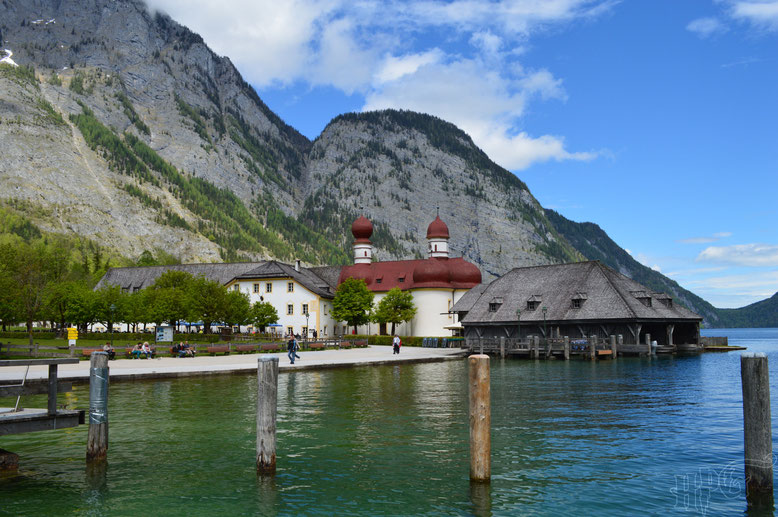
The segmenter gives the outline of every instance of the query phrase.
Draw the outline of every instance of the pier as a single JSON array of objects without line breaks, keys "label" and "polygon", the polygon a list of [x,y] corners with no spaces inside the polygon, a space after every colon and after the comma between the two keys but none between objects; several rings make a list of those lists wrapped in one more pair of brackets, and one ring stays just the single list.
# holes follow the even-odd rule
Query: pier
[{"label": "pier", "polygon": [[[58,409],[57,400],[57,394],[61,392],[67,392],[72,390],[72,382],[59,382],[57,377],[58,365],[73,364],[79,363],[78,359],[65,358],[57,359],[0,360],[0,367],[26,367],[25,375],[19,383],[0,385],[0,397],[17,397],[16,407],[10,408],[0,408],[0,436],[4,435],[74,427],[84,423],[84,411]],[[19,406],[20,397],[24,395],[48,394],[47,408],[24,408]],[[48,378],[28,382],[28,374],[30,366],[48,366]]]}]

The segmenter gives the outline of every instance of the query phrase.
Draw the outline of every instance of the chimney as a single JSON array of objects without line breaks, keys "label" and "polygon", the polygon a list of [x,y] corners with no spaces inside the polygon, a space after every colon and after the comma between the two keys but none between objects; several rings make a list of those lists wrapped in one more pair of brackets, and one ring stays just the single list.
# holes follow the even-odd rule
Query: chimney
[{"label": "chimney", "polygon": [[295,271],[299,272],[300,271],[300,267],[301,261],[298,259],[296,259],[295,262]]}]

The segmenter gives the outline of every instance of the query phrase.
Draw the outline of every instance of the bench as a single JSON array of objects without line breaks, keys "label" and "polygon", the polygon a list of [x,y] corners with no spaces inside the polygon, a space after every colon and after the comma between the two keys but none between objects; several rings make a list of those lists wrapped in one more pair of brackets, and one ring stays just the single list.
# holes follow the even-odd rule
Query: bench
[{"label": "bench", "polygon": [[208,346],[207,349],[207,353],[208,353],[213,356],[214,355],[218,353],[223,353],[227,355],[230,353],[230,346],[228,345],[216,345],[214,346]]},{"label": "bench", "polygon": [[268,344],[261,344],[260,346],[260,350],[263,351],[274,351],[281,350],[281,346],[278,344],[270,343]]},{"label": "bench", "polygon": [[237,344],[239,345],[235,345],[235,351],[239,353],[254,352],[258,350],[258,345],[248,344]]},{"label": "bench", "polygon": [[320,350],[325,348],[325,344],[323,343],[317,342],[315,343],[311,343],[308,345],[308,349],[313,350]]},{"label": "bench", "polygon": [[353,344],[353,346],[358,347],[367,347],[367,342],[363,340],[361,341],[355,341]]},{"label": "bench", "polygon": [[[132,354],[133,349],[132,347],[129,347],[125,348],[125,355],[130,358],[135,358]],[[155,354],[156,356],[156,351],[155,349],[151,349],[151,357],[153,358]],[[147,357],[145,353],[141,352],[141,353],[138,357],[148,358]]]},{"label": "bench", "polygon": [[101,348],[87,348],[82,350],[81,352],[83,356],[90,357],[93,352],[101,352],[104,350]]}]

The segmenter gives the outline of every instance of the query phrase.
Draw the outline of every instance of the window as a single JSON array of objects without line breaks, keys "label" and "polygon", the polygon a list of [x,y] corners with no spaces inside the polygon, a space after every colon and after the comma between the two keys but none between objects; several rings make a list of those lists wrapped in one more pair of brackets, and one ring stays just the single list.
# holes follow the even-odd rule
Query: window
[{"label": "window", "polygon": [[308,327],[304,326],[302,328],[302,336],[305,338],[309,337],[308,336]]},{"label": "window", "polygon": [[323,335],[326,336],[327,334],[327,326],[324,326],[323,329]]},{"label": "window", "polygon": [[287,315],[293,315],[294,313],[294,305],[292,304],[288,304],[287,307]]},{"label": "window", "polygon": [[501,305],[495,302],[490,302],[489,305],[489,312],[496,312],[500,306]]},{"label": "window", "polygon": [[288,282],[288,292],[290,293],[294,292],[294,282]]},{"label": "window", "polygon": [[295,332],[293,332],[293,328],[294,327],[291,326],[287,327],[287,335],[291,335]]},{"label": "window", "polygon": [[538,308],[539,303],[538,301],[534,301],[530,300],[531,301],[527,301],[527,310],[532,311],[533,311]]},{"label": "window", "polygon": [[405,280],[405,276],[403,276],[398,278],[398,282],[399,282],[403,283]]},{"label": "window", "polygon": [[259,283],[255,283],[254,285],[253,283],[253,292],[255,293],[259,293],[260,291],[260,285]]},{"label": "window", "polygon": [[239,292],[240,288],[241,287],[237,284],[236,283],[233,287],[233,290],[237,292]]},{"label": "window", "polygon": [[671,308],[673,307],[673,302],[672,298],[665,298],[667,299],[663,299],[662,301],[666,307]]},{"label": "window", "polygon": [[272,293],[272,283],[268,282],[267,284],[266,282],[266,293]]},{"label": "window", "polygon": [[376,281],[377,284],[381,284],[382,282],[382,278],[377,278]]},{"label": "window", "polygon": [[308,314],[308,304],[302,304],[302,313],[303,315]]},{"label": "window", "polygon": [[575,309],[580,309],[582,304],[582,300],[580,299],[573,299],[572,302],[572,308]]}]

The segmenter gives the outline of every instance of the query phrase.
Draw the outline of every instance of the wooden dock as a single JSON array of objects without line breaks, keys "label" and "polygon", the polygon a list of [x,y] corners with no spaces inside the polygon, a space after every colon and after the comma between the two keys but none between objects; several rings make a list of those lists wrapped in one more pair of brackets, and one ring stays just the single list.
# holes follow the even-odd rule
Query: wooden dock
[{"label": "wooden dock", "polygon": [[26,375],[21,383],[10,385],[0,385],[0,397],[15,397],[48,393],[48,406],[43,409],[19,408],[17,397],[17,407],[0,408],[0,436],[13,434],[73,427],[84,423],[84,411],[65,410],[57,408],[57,393],[71,391],[73,385],[69,382],[58,382],[57,375],[57,367],[61,364],[72,364],[80,362],[77,358],[55,359],[0,360],[0,367],[11,366],[23,366],[48,365],[48,380],[33,382],[27,382]]},{"label": "wooden dock", "polygon": [[531,337],[521,341],[505,338],[493,338],[467,339],[465,348],[471,353],[480,353],[508,357],[539,359],[544,359],[580,357],[586,359],[611,359],[621,356],[643,356],[663,354],[694,353],[699,353],[703,351],[702,346],[695,344],[681,344],[670,346],[653,346],[649,343],[624,343],[613,336],[609,341],[591,339],[561,339],[557,338],[546,340]]}]

